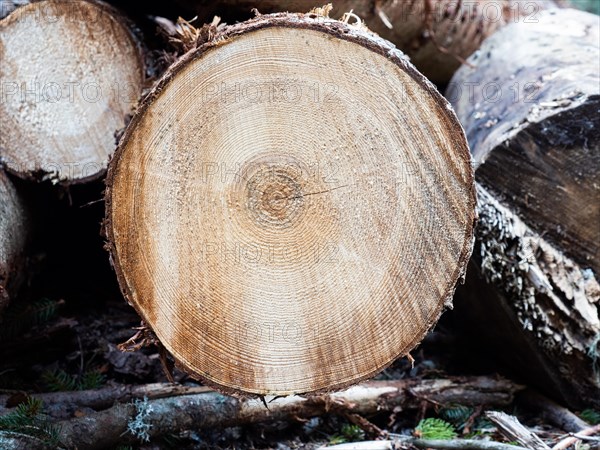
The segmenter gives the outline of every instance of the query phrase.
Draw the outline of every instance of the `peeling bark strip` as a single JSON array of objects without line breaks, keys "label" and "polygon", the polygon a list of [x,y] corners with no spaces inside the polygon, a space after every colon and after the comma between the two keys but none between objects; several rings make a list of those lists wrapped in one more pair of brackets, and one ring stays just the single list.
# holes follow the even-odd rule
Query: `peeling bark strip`
[{"label": "peeling bark strip", "polygon": [[15,187],[5,173],[0,170],[0,313],[7,305],[11,294],[15,293],[21,283],[23,276],[21,272],[25,258],[24,252],[28,234],[28,220],[25,205]]},{"label": "peeling bark strip", "polygon": [[[354,16],[348,18],[352,23],[359,18],[373,31],[393,43],[410,57],[412,63],[433,82],[444,84],[448,82],[463,60],[472,54],[488,36],[507,24],[516,22],[535,23],[541,10],[555,7],[555,2],[548,0],[374,0],[340,0],[332,2],[332,17],[339,19],[346,13],[352,11]],[[202,21],[209,22],[214,15],[227,16],[249,14],[254,7],[261,13],[288,12],[305,12],[319,4],[312,0],[223,0],[216,2],[201,0],[178,0],[178,2],[195,10]]]},{"label": "peeling bark strip", "polygon": [[440,405],[460,404],[470,406],[480,405],[503,406],[511,404],[515,394],[522,388],[506,380],[479,377],[439,380],[405,380],[368,382],[343,391],[306,398],[295,396],[267,400],[268,410],[260,399],[235,399],[214,392],[194,395],[189,395],[120,405],[88,416],[58,423],[61,431],[60,439],[65,447],[87,450],[113,447],[124,440],[151,438],[174,432],[189,430],[214,429],[270,421],[308,418],[330,413],[355,413],[365,415],[386,411],[391,412],[394,408],[413,409],[421,408],[424,400]]},{"label": "peeling bark strip", "polygon": [[435,323],[450,300],[472,250],[475,197],[469,154],[461,128],[449,105],[392,44],[357,27],[313,14],[281,14],[265,16],[217,31],[212,40],[186,54],[164,77],[146,98],[127,129],[108,171],[106,198],[108,244],[123,293],[184,370],[225,391],[260,395],[304,393],[344,387],[372,376],[415,346]]},{"label": "peeling bark strip", "polygon": [[33,3],[19,8],[0,21],[0,162],[9,171],[23,178],[49,179],[55,182],[74,183],[96,178],[105,172],[109,158],[116,146],[115,133],[125,127],[127,117],[139,99],[145,75],[145,66],[140,46],[129,25],[113,8],[101,2],[48,0]]},{"label": "peeling bark strip", "polygon": [[510,206],[527,224],[584,268],[591,268],[598,277],[600,273],[600,100],[600,74],[598,70],[600,55],[599,16],[579,11],[565,9],[540,13],[538,23],[510,25],[486,40],[481,49],[468,60],[478,68],[462,67],[452,80],[447,95],[465,128],[477,169],[477,177],[491,192],[507,199]]},{"label": "peeling bark strip", "polygon": [[515,367],[536,386],[542,387],[551,394],[576,407],[586,404],[600,406],[600,322],[599,317],[600,285],[591,272],[580,267],[525,224],[510,210],[496,201],[484,188],[478,186],[479,222],[476,232],[477,240],[474,255],[465,286],[459,290],[459,297],[466,299],[474,317],[500,347],[499,357]]}]

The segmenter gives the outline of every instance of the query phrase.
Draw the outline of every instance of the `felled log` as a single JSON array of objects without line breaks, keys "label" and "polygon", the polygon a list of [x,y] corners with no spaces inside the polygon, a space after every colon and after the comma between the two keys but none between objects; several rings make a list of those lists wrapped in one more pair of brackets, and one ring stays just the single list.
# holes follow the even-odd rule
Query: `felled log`
[{"label": "felled log", "polygon": [[7,394],[0,394],[0,415],[8,413],[14,407],[29,397],[39,400],[45,405],[45,413],[53,417],[63,418],[77,408],[91,408],[97,410],[109,408],[117,403],[124,403],[136,399],[155,399],[175,396],[197,394],[210,391],[210,388],[203,386],[190,386],[168,383],[154,383],[143,385],[110,385],[97,389],[78,391],[66,391],[35,394],[26,394],[20,391]]},{"label": "felled log", "polygon": [[0,147],[0,161],[8,171],[21,177],[38,180],[49,179],[55,182],[76,183],[95,178],[105,173],[109,157],[116,147],[115,133],[124,128],[127,118],[139,99],[145,75],[145,64],[139,41],[133,33],[131,25],[115,10],[104,3],[80,0],[67,2],[47,0],[22,6],[0,21]]},{"label": "felled log", "polygon": [[24,200],[11,181],[4,172],[0,171],[0,313],[6,307],[11,296],[15,294],[24,279],[23,269],[25,262],[25,249],[28,239],[29,220]]},{"label": "felled log", "polygon": [[370,377],[417,345],[448,304],[471,251],[475,201],[469,157],[463,133],[449,105],[391,44],[359,28],[318,15],[281,14],[261,16],[251,21],[205,34],[213,37],[183,57],[144,100],[125,133],[108,171],[106,197],[108,247],[124,294],[184,371],[226,392],[244,392],[258,395],[302,393],[340,388]]},{"label": "felled log", "polygon": [[537,24],[516,24],[506,27],[484,42],[480,51],[468,60],[478,68],[462,67],[453,78],[447,96],[453,103],[467,133],[476,166],[476,176],[483,186],[479,196],[479,223],[473,263],[460,297],[467,300],[463,313],[474,317],[473,323],[496,342],[498,355],[523,376],[550,395],[575,407],[600,404],[600,382],[598,378],[600,322],[599,318],[600,290],[598,283],[600,232],[600,114],[600,82],[597,62],[600,57],[598,17],[575,9],[541,13]]},{"label": "felled log", "polygon": [[316,450],[394,450],[401,446],[400,448],[408,446],[420,449],[461,450],[532,450],[528,448],[515,445],[483,440],[465,439],[436,440],[415,438],[411,436],[398,435],[394,436],[394,440],[360,441],[362,442],[340,444],[332,446],[328,445],[320,447]]},{"label": "felled log", "polygon": [[[453,78],[447,93],[466,131],[477,170],[477,178],[496,195],[503,197],[529,226],[559,247],[584,268],[590,268],[597,276],[600,272],[600,204],[600,131],[600,76],[596,62],[600,56],[599,16],[580,11],[564,9],[540,14],[540,23],[511,25],[486,41],[482,49],[469,60],[476,68],[462,67]],[[523,42],[528,44],[515,46],[513,42]]]},{"label": "felled log", "polygon": [[60,430],[60,440],[67,448],[94,449],[115,447],[119,442],[135,439],[149,439],[169,433],[188,430],[217,429],[233,426],[271,421],[309,418],[326,414],[353,414],[369,415],[384,412],[392,412],[394,408],[411,409],[421,408],[425,400],[439,405],[504,406],[511,404],[514,394],[522,388],[506,380],[481,377],[435,380],[400,380],[367,382],[344,391],[308,397],[267,398],[268,409],[260,399],[237,399],[219,394],[215,392],[181,396],[117,405],[109,409],[83,417],[57,423]]},{"label": "felled log", "polygon": [[[541,10],[555,7],[554,1],[494,0],[459,1],[455,0],[380,0],[373,2],[353,0],[332,1],[332,17],[341,19],[345,13],[352,12],[354,16],[345,18],[352,22],[360,18],[373,31],[393,43],[410,57],[413,64],[432,81],[441,84],[447,83],[463,61],[477,49],[484,39],[507,24],[519,21],[532,24]],[[321,5],[312,0],[223,0],[216,2],[201,0],[177,0],[182,4],[194,10],[202,21],[209,22],[213,15],[219,15],[231,20],[250,17],[252,8],[256,8],[261,13],[288,12],[304,12]]]}]

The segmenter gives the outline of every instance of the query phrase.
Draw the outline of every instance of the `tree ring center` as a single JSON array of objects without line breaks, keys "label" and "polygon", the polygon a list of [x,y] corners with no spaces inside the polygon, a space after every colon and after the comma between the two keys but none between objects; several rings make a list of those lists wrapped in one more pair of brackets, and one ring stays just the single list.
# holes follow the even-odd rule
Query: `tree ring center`
[{"label": "tree ring center", "polygon": [[247,208],[254,222],[279,228],[287,227],[295,222],[303,209],[304,203],[303,185],[300,174],[286,166],[276,165],[262,168],[251,176],[247,184]]}]

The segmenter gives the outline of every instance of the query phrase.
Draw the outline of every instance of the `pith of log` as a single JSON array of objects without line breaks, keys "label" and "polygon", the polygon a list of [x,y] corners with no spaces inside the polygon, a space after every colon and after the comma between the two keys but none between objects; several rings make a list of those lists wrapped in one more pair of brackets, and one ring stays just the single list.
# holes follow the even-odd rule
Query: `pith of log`
[{"label": "pith of log", "polygon": [[466,131],[476,166],[477,179],[494,194],[505,199],[510,208],[532,228],[585,269],[590,268],[597,277],[600,273],[600,128],[600,75],[597,62],[600,58],[599,16],[576,10],[561,9],[539,13],[539,22],[513,24],[503,29],[487,40],[469,62],[476,67],[463,66],[453,78],[446,96],[452,103]]},{"label": "pith of log", "polygon": [[[352,12],[352,16],[344,17],[351,22],[361,20],[373,31],[393,43],[410,57],[413,64],[434,83],[446,84],[463,61],[477,49],[485,38],[507,24],[519,21],[534,23],[541,10],[555,7],[554,1],[492,0],[458,1],[454,0],[380,0],[374,1],[341,0],[332,2],[332,17],[341,19],[345,13]],[[306,12],[318,5],[312,0],[224,0],[217,2],[198,0],[177,0],[182,4],[194,10],[202,21],[209,22],[213,15],[225,16],[225,20],[251,17],[251,9],[255,8],[261,13],[288,12]]]},{"label": "pith of log", "polygon": [[116,10],[104,3],[93,1],[71,1],[45,0],[22,6],[0,21],[0,163],[10,172],[24,178],[65,183],[77,183],[96,178],[105,173],[109,158],[116,148],[116,133],[124,128],[127,118],[139,100],[145,76],[145,64],[141,46],[129,23]]},{"label": "pith of log", "polygon": [[600,383],[597,376],[600,327],[598,308],[600,300],[600,286],[596,278],[565,255],[528,226],[511,210],[499,202],[484,188],[478,185],[478,205],[479,221],[476,231],[476,243],[473,257],[470,263],[465,285],[458,289],[457,313],[469,317],[473,325],[490,340],[490,345],[501,359],[537,388],[543,389],[547,394],[576,407],[600,405]]},{"label": "pith of log", "polygon": [[23,269],[25,262],[25,249],[28,239],[29,220],[26,206],[24,200],[6,174],[0,170],[0,314],[7,305],[11,296],[15,294],[24,279]]},{"label": "pith of log", "polygon": [[129,431],[146,430],[150,438],[170,433],[192,429],[196,430],[222,428],[260,422],[308,418],[330,413],[370,415],[386,411],[391,412],[394,408],[413,409],[421,408],[424,402],[431,402],[437,405],[447,405],[458,404],[470,406],[480,405],[501,406],[511,404],[515,394],[522,388],[506,380],[483,377],[435,380],[411,380],[379,381],[364,383],[344,391],[307,397],[266,398],[268,409],[260,399],[237,399],[219,394],[215,392],[166,398],[141,402],[117,405],[107,410],[76,419],[58,422],[61,432],[61,441],[67,448],[90,449],[109,448],[124,440],[139,439],[144,436]]},{"label": "pith of log", "polygon": [[344,387],[371,376],[414,347],[434,324],[451,298],[471,251],[475,199],[469,155],[462,130],[449,105],[393,45],[358,27],[313,14],[269,14],[216,32],[213,39],[185,55],[146,98],[127,129],[108,171],[106,201],[108,247],[124,294],[184,370],[221,390],[259,395],[304,393]]}]

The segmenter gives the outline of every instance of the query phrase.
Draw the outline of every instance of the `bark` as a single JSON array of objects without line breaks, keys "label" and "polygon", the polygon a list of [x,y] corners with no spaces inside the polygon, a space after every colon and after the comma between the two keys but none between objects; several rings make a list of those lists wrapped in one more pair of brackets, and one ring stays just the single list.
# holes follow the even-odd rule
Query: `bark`
[{"label": "bark", "polygon": [[251,21],[221,29],[202,29],[197,46],[173,66],[145,99],[125,133],[108,172],[106,198],[108,247],[124,294],[184,371],[227,392],[279,395],[334,390],[370,377],[415,346],[432,326],[450,300],[471,251],[475,199],[468,151],[461,128],[447,103],[392,44],[358,27],[317,15],[262,15]]},{"label": "bark", "polygon": [[501,204],[482,187],[478,185],[478,202],[479,222],[476,232],[477,241],[465,283],[457,293],[457,314],[463,315],[478,333],[483,333],[498,358],[529,382],[531,386],[542,390],[548,395],[577,408],[586,404],[598,406],[600,399],[600,384],[597,377],[598,363],[598,337],[600,330],[597,305],[600,300],[600,286],[596,279],[531,229],[507,207]]},{"label": "bark", "polygon": [[[65,2],[54,0],[46,0],[28,4],[17,9],[0,21],[0,83],[2,87],[0,107],[0,161],[8,171],[23,178],[38,180],[50,180],[67,184],[84,182],[98,177],[105,173],[109,157],[116,148],[116,133],[123,129],[141,94],[146,68],[144,51],[131,23],[110,6],[101,2],[80,0]],[[11,2],[0,5],[5,10],[12,9]]]},{"label": "bark", "polygon": [[420,439],[407,436],[398,436],[395,440],[383,441],[368,441],[321,447],[317,450],[395,450],[399,444],[403,446],[409,445],[421,449],[463,450],[529,450],[529,448],[495,442],[479,440],[462,439],[450,440],[440,440]]},{"label": "bark", "polygon": [[28,396],[42,401],[45,406],[45,413],[57,419],[65,419],[69,417],[78,409],[90,408],[98,411],[104,409],[109,408],[117,403],[124,403],[136,399],[146,398],[150,400],[167,397],[196,394],[210,391],[210,388],[203,386],[184,386],[179,384],[163,383],[155,383],[143,385],[117,385],[83,391],[59,392],[50,392],[39,394],[28,394],[24,392],[10,392],[0,395],[0,414],[5,414],[13,407],[25,400]]},{"label": "bark", "polygon": [[510,441],[515,441],[527,448],[533,450],[550,450],[550,447],[543,442],[537,435],[521,424],[519,420],[514,416],[509,415],[503,412],[493,411],[487,411],[485,416],[499,428],[499,432],[503,435]]},{"label": "bark", "polygon": [[[389,40],[409,56],[414,65],[434,83],[446,84],[463,61],[476,50],[484,39],[506,24],[518,21],[533,23],[541,10],[556,7],[553,1],[478,0],[472,1],[440,0],[382,0],[370,1],[342,0],[333,3],[332,17],[339,19],[346,13],[351,11],[371,29],[385,39]],[[223,16],[227,21],[251,18],[251,11],[254,7],[261,13],[285,12],[306,12],[317,5],[313,0],[288,0],[284,1],[262,0],[227,0],[216,2],[197,0],[177,0],[181,4],[193,9],[202,21],[209,23],[213,15]]]},{"label": "bark", "polygon": [[589,428],[591,426],[575,414],[569,410],[547,398],[531,390],[527,390],[520,394],[519,399],[523,401],[526,405],[542,419],[562,430],[573,433],[579,432],[581,430]]},{"label": "bark", "polygon": [[[564,9],[541,14],[537,24],[515,24],[502,30],[486,41],[480,50],[468,60],[477,68],[462,67],[453,78],[446,96],[452,103],[466,131],[477,170],[477,179],[494,194],[506,199],[510,206],[525,222],[584,268],[591,268],[597,277],[600,272],[600,192],[600,117],[600,76],[596,62],[600,57],[600,36],[598,16],[577,10]],[[525,43],[515,47],[514,42]]]},{"label": "bark", "polygon": [[17,433],[4,431],[0,431],[0,447],[4,450],[52,450],[51,447],[42,441],[34,437]]},{"label": "bark", "polygon": [[122,405],[84,417],[59,423],[61,430],[61,441],[67,448],[76,447],[81,450],[107,448],[116,445],[123,440],[131,440],[133,430],[136,438],[150,438],[184,430],[196,430],[220,428],[269,421],[300,419],[331,413],[345,414],[350,413],[365,415],[392,411],[397,407],[416,409],[420,408],[424,400],[443,405],[449,404],[501,406],[510,404],[520,387],[505,380],[479,377],[475,378],[459,378],[452,380],[405,380],[368,382],[341,392],[308,397],[267,398],[268,409],[259,399],[237,399],[219,394],[215,392],[167,398]]},{"label": "bark", "polygon": [[211,389],[203,386],[187,386],[176,384],[156,383],[144,385],[117,385],[91,390],[34,394],[28,394],[21,392],[14,392],[0,395],[0,415],[9,412],[10,408],[15,406],[26,398],[31,397],[42,401],[46,408],[45,412],[53,417],[62,418],[78,408],[90,408],[96,410],[100,410],[108,408],[119,402],[123,403],[135,399],[155,399],[173,396],[189,395],[207,392]]},{"label": "bark", "polygon": [[466,130],[476,167],[476,176],[481,184],[478,209],[480,221],[476,234],[478,239],[465,286],[459,293],[459,313],[471,318],[471,325],[488,337],[494,349],[513,371],[550,396],[574,407],[600,404],[599,353],[600,338],[598,264],[600,209],[600,132],[600,80],[596,61],[600,58],[598,17],[574,9],[541,14],[538,24],[508,26],[484,42],[479,52],[469,59],[477,68],[462,67],[455,76],[447,94]]},{"label": "bark", "polygon": [[21,195],[6,174],[0,170],[0,313],[8,304],[11,296],[16,294],[24,279],[23,269],[26,258],[26,247],[28,239],[29,220],[25,202]]}]

